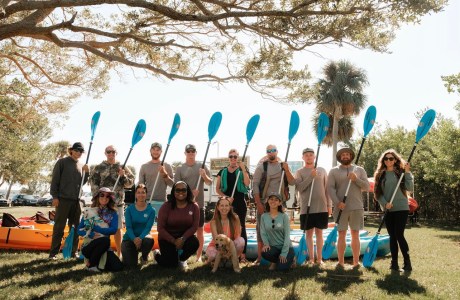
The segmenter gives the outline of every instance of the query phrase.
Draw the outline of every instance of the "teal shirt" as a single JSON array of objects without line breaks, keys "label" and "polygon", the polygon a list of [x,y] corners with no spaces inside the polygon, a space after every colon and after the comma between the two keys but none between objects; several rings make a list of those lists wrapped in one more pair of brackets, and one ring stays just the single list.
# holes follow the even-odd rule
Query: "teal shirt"
[{"label": "teal shirt", "polygon": [[147,206],[143,211],[138,211],[133,203],[126,209],[125,214],[126,232],[123,237],[123,240],[133,240],[137,237],[144,239],[150,232],[155,220],[156,212],[154,208],[149,204]]},{"label": "teal shirt", "polygon": [[291,245],[290,236],[290,219],[288,215],[284,213],[280,213],[279,212],[273,223],[271,217],[269,213],[264,213],[261,218],[261,224],[260,229],[262,240],[264,245],[268,245],[276,247],[281,249],[281,256],[287,257],[288,252]]},{"label": "teal shirt", "polygon": [[[395,189],[399,179],[393,171],[386,171],[385,177],[384,181],[381,180],[380,184],[382,185],[383,195],[379,197],[378,201],[382,207],[382,210],[384,210],[386,204],[390,201]],[[395,197],[393,201],[393,207],[389,210],[390,212],[399,211],[409,210],[408,199],[402,192],[400,188],[398,187]],[[412,173],[404,173],[404,178],[403,178],[406,190],[413,193],[414,188],[414,184],[413,177]]]}]

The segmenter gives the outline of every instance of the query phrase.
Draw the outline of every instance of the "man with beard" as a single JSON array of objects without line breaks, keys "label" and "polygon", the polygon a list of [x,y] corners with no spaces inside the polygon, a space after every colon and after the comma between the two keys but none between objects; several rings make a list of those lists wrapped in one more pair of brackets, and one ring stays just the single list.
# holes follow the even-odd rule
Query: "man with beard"
[{"label": "man with beard", "polygon": [[[346,147],[339,150],[336,155],[337,159],[341,164],[330,170],[327,181],[327,191],[334,204],[334,218],[336,221],[340,210],[342,211],[340,221],[338,225],[338,230],[339,234],[337,246],[338,260],[338,267],[344,268],[344,256],[346,245],[346,234],[349,226],[351,233],[351,244],[353,255],[353,268],[359,268],[360,243],[359,230],[364,229],[364,213],[362,191],[368,191],[369,184],[366,172],[363,168],[352,164],[355,154],[351,148]],[[345,204],[343,200],[350,180],[351,182]]]},{"label": "man with beard", "polygon": [[[257,223],[256,227],[258,246],[258,257],[254,264],[259,264],[263,245],[259,227],[261,215],[264,213],[264,208],[266,200],[266,197],[272,193],[281,194],[283,204],[286,200],[283,192],[280,193],[280,186],[282,173],[283,169],[289,185],[293,185],[295,183],[295,179],[290,171],[287,163],[280,163],[278,157],[278,152],[275,145],[268,145],[266,149],[266,157],[260,162],[255,171],[253,177],[253,193],[255,202],[257,209]],[[281,186],[281,191],[284,191],[284,180]],[[264,163],[267,166],[265,171]]]},{"label": "man with beard", "polygon": [[[147,189],[147,200],[152,199],[151,204],[156,211],[157,217],[161,206],[166,200],[166,192],[167,186],[173,187],[173,174],[172,167],[166,161],[162,166],[160,158],[162,153],[162,145],[157,142],[153,142],[150,149],[150,154],[152,158],[150,161],[142,165],[139,172],[139,183],[144,184]],[[157,179],[156,186],[154,184]],[[153,197],[150,196],[153,192]],[[156,190],[153,190],[154,186]]]}]

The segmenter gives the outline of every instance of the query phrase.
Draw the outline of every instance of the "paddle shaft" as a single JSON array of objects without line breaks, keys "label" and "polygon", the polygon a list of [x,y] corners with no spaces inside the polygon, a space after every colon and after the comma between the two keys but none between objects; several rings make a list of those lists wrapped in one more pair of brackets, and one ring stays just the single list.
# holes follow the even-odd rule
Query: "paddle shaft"
[{"label": "paddle shaft", "polygon": [[[132,147],[131,147],[125,160],[124,163],[121,168],[124,169],[127,163],[129,157],[133,149]],[[120,175],[118,175],[117,179],[113,187],[112,191],[115,191],[116,186],[117,187],[120,177]]]},{"label": "paddle shaft", "polygon": [[[82,171],[82,177],[79,193],[79,198],[80,198],[82,194],[82,190],[84,182],[85,175],[85,171]],[[87,165],[89,160],[89,157],[90,155],[93,142],[93,140],[91,139],[89,147],[88,152],[86,159],[85,165]]]},{"label": "paddle shaft", "polygon": [[[366,137],[364,136],[361,143],[357,156],[355,161],[355,165],[357,165],[359,160],[362,149],[366,139]],[[351,180],[349,180],[347,188],[342,202],[345,203],[348,195],[349,189],[351,185]],[[336,224],[339,224],[340,218],[341,218],[342,210],[339,210],[338,216],[337,219]],[[354,171],[356,168],[355,166]]]},{"label": "paddle shaft", "polygon": [[[284,179],[285,173],[284,169],[283,167],[282,171],[280,183],[279,188],[279,193],[281,196],[281,191]],[[285,160],[284,162],[287,163],[288,157],[289,152],[291,143],[289,141],[286,153]]]},{"label": "paddle shaft", "polygon": [[[238,169],[237,172],[235,183],[232,191],[231,198],[233,198],[235,193],[236,187],[238,182],[239,176],[242,171],[243,170]],[[247,145],[246,143],[245,148],[242,158],[243,163],[244,162],[246,153],[248,148],[248,143]]]},{"label": "paddle shaft", "polygon": [[[204,169],[205,167],[206,160],[209,149],[211,142],[211,140],[209,140],[206,150],[202,165],[202,167],[200,168]],[[198,179],[198,181],[196,186],[196,190],[198,190],[201,180],[201,174]]]},{"label": "paddle shaft", "polygon": [[[153,198],[154,192],[156,188],[158,181],[160,172],[157,172],[156,178],[151,193],[149,200],[149,202],[151,202]],[[167,154],[170,144],[167,144],[167,146],[161,162],[161,166],[165,165],[164,164],[165,158]]]},{"label": "paddle shaft", "polygon": [[[309,200],[308,202],[307,211],[305,219],[305,224],[307,224],[309,212],[310,210],[311,201],[312,197],[312,192],[314,187],[315,179],[316,178],[313,178],[309,195]],[[317,152],[317,156],[316,156],[314,165],[314,169],[316,169],[319,155],[320,148],[320,144],[318,144]]]}]

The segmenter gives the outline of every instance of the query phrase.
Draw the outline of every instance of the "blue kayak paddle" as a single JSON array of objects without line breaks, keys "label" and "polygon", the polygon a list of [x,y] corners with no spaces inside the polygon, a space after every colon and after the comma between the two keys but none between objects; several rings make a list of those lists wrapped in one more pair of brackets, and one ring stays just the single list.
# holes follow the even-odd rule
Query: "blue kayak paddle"
[{"label": "blue kayak paddle", "polygon": [[[416,140],[411,152],[407,161],[409,163],[413,155],[419,141],[427,134],[431,127],[436,117],[436,113],[432,108],[425,113],[421,119],[417,128],[416,135]],[[365,251],[363,258],[363,266],[367,268],[371,267],[376,257],[378,248],[378,238],[388,212],[388,209],[386,209],[376,234],[368,245]],[[396,194],[396,193],[399,188],[401,183],[404,176],[403,172],[400,177],[390,200],[389,203],[392,203]]]},{"label": "blue kayak paddle", "polygon": [[[341,218],[342,210],[339,210],[338,216],[333,229],[329,234],[324,244],[322,252],[323,259],[329,259],[331,256],[336,246],[338,231],[338,226]],[[375,106],[370,106],[367,110],[365,115],[363,129],[364,129],[364,133],[362,141],[355,161],[355,165],[357,165],[359,160],[360,155],[365,141],[367,136],[372,129],[375,123],[376,114],[376,110]],[[345,203],[351,183],[350,179],[342,202]]]},{"label": "blue kayak paddle", "polygon": [[[250,118],[248,122],[246,129],[246,134],[247,140],[242,158],[242,162],[244,162],[246,153],[250,142],[252,139],[259,122],[261,116],[257,114]],[[234,186],[232,191],[231,198],[233,198],[241,171],[238,169]]]},{"label": "blue kayak paddle", "polygon": [[[91,136],[90,143],[87,156],[86,157],[86,161],[85,165],[89,164],[88,163],[90,154],[96,129],[99,121],[100,115],[101,114],[100,111],[97,111],[93,116],[91,120]],[[84,184],[85,173],[86,172],[82,171],[82,178],[80,186],[79,194],[79,198],[81,197],[82,193],[83,184]]]},{"label": "blue kayak paddle", "polygon": [[[161,166],[165,165],[164,164],[165,158],[167,154],[172,138],[175,136],[179,129],[181,121],[180,116],[177,112],[174,117],[174,118],[170,133],[168,140],[167,146],[161,162]],[[160,172],[157,172],[157,175],[151,193],[149,201],[151,202],[153,198],[154,193],[159,177]]]},{"label": "blue kayak paddle", "polygon": [[[134,146],[142,139],[145,134],[146,128],[146,124],[145,120],[141,119],[140,119],[137,124],[133,133],[131,147],[125,160],[121,168],[124,169],[127,163],[129,157],[132,151]],[[113,192],[115,192],[115,189],[119,181],[120,177],[120,175],[118,175],[117,179],[112,189]]]},{"label": "blue kayak paddle", "polygon": [[[202,167],[204,170],[205,166],[206,160],[210,145],[212,140],[215,136],[220,126],[222,119],[222,113],[218,112],[215,112],[212,116],[209,122],[208,127],[208,144],[206,149],[204,158],[202,163]],[[201,176],[199,176],[196,188],[198,190],[201,179]]]},{"label": "blue kayak paddle", "polygon": [[[327,134],[329,127],[329,118],[323,111],[319,117],[317,127],[317,138],[318,144],[315,162],[314,167],[316,170],[319,155],[320,147],[323,140]],[[297,258],[297,264],[300,265],[306,260],[307,256],[314,257],[314,253],[308,254],[308,249],[305,235],[306,231],[304,230],[301,238],[299,242],[298,250],[296,254]],[[309,214],[313,188],[314,188],[315,178],[313,178],[310,189],[309,198],[305,220],[305,224],[307,224]]]},{"label": "blue kayak paddle", "polygon": [[65,240],[64,245],[62,249],[63,258],[66,259],[67,259],[71,258],[72,254],[73,243],[74,239],[74,227],[72,226],[70,226],[69,233]]},{"label": "blue kayak paddle", "polygon": [[[291,114],[288,137],[288,145],[286,153],[284,162],[287,164],[288,156],[292,139],[296,134],[298,130],[300,122],[300,119],[298,114],[294,109],[291,113]],[[278,192],[281,196],[281,191],[284,179],[285,173],[284,168],[282,171],[280,183]]]}]

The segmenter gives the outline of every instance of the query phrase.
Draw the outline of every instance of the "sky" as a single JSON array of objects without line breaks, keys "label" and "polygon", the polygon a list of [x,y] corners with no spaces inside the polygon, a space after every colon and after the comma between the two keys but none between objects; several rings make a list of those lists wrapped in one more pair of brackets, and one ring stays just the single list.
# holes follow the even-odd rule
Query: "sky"
[{"label": "sky", "polygon": [[[72,143],[80,140],[88,150],[91,135],[90,124],[94,112],[100,111],[101,115],[95,134],[89,164],[98,164],[105,159],[104,150],[107,145],[114,145],[118,150],[117,160],[124,162],[131,146],[133,131],[139,119],[146,120],[147,128],[144,138],[134,146],[127,164],[136,167],[137,173],[142,164],[150,160],[149,148],[152,142],[161,142],[165,151],[174,116],[177,112],[181,118],[181,127],[171,142],[165,162],[184,161],[184,146],[190,142],[198,147],[197,160],[203,160],[208,142],[208,124],[213,112],[220,111],[223,116],[221,126],[211,142],[207,159],[227,156],[229,149],[236,148],[243,154],[246,143],[246,128],[248,120],[255,114],[260,114],[260,121],[253,138],[249,143],[247,152],[252,166],[264,155],[267,144],[276,144],[280,158],[285,159],[288,142],[289,121],[292,110],[296,110],[300,116],[300,125],[297,134],[292,138],[288,161],[300,161],[303,147],[317,148],[317,142],[311,119],[314,109],[314,104],[290,105],[280,104],[263,98],[243,84],[228,84],[218,89],[205,84],[187,82],[137,78],[128,73],[122,83],[117,79],[112,80],[110,90],[100,99],[81,98],[71,110],[63,128],[56,128],[50,141],[67,140]],[[321,68],[331,60],[347,60],[366,71],[369,83],[365,90],[368,100],[366,107],[355,120],[356,132],[354,138],[359,138],[363,131],[363,117],[368,106],[373,105],[377,108],[377,124],[387,124],[391,127],[402,126],[409,130],[416,129],[418,122],[415,116],[416,112],[428,107],[447,117],[457,120],[459,115],[452,109],[459,99],[458,95],[448,94],[440,76],[460,73],[460,0],[455,0],[441,13],[425,16],[419,25],[405,25],[396,33],[396,37],[389,47],[390,54],[385,54],[356,49],[349,46],[340,48],[332,46],[317,48],[322,57],[308,53],[299,53],[295,63],[308,65],[315,80],[322,77]],[[321,146],[318,165],[330,169],[332,162],[332,148]]]}]

